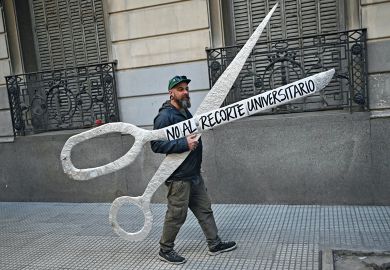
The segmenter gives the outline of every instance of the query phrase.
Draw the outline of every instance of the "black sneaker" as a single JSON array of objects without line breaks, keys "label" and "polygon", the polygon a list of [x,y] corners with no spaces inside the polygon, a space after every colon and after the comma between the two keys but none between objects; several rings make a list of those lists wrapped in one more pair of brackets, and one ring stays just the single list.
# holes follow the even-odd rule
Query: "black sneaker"
[{"label": "black sneaker", "polygon": [[173,264],[177,264],[176,265],[185,263],[186,261],[187,260],[183,257],[182,257],[173,250],[166,252],[162,252],[164,251],[160,250],[159,255],[160,260]]},{"label": "black sneaker", "polygon": [[213,248],[210,248],[208,254],[212,256],[217,255],[221,253],[226,252],[233,250],[237,248],[237,244],[233,241],[229,242],[222,242],[218,244],[218,245]]}]

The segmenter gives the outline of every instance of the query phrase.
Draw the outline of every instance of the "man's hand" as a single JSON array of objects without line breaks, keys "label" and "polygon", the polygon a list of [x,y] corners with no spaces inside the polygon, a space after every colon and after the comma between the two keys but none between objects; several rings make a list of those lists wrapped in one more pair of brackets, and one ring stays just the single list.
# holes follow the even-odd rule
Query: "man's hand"
[{"label": "man's hand", "polygon": [[188,146],[191,151],[195,150],[199,143],[197,139],[196,140],[197,135],[195,134],[191,135],[190,135],[185,138],[187,138],[187,142]]}]

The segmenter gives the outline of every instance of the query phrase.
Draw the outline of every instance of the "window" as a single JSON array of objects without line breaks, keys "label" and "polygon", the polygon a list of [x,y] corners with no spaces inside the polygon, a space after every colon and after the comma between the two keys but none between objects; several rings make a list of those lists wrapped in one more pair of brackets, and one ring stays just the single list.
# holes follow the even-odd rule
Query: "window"
[{"label": "window", "polygon": [[[286,39],[309,35],[339,31],[341,28],[341,23],[339,20],[339,11],[342,7],[340,6],[342,1],[332,0],[281,0],[277,9],[272,17],[270,22],[267,28],[267,32],[262,35],[259,42],[264,42],[279,39]],[[235,45],[245,43],[249,36],[262,20],[277,1],[273,0],[232,0],[233,30]]]},{"label": "window", "polygon": [[40,70],[54,69],[107,62],[109,59],[104,20],[103,4],[102,0],[32,0],[32,4],[31,8],[36,45],[36,48]]}]

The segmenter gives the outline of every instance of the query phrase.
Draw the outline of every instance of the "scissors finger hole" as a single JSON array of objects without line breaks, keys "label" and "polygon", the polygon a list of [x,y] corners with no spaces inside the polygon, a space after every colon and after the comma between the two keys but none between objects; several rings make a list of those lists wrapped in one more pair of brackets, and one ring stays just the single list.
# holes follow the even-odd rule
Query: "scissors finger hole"
[{"label": "scissors finger hole", "polygon": [[118,211],[117,218],[118,225],[124,230],[128,232],[135,232],[141,230],[145,222],[145,218],[143,213],[141,209],[137,206],[133,204],[129,203],[124,203],[119,209]]},{"label": "scissors finger hole", "polygon": [[101,166],[116,160],[120,158],[127,152],[128,152],[133,145],[135,140],[133,136],[127,135],[123,135],[117,131],[112,133],[98,136],[81,142],[73,147],[71,153],[72,161],[75,167],[81,169],[96,167]]},{"label": "scissors finger hole", "polygon": [[[135,197],[123,196],[115,199],[110,209],[109,219],[110,223],[113,228],[114,232],[124,239],[131,241],[140,241],[146,238],[150,231],[152,227],[152,223],[153,219],[150,209],[150,203],[147,199],[146,202],[143,197]],[[118,220],[118,212],[121,207],[126,203],[133,204],[141,209],[144,217],[144,223],[141,229],[137,231],[127,231],[119,225]],[[129,212],[130,215],[133,216],[137,213],[135,210]],[[142,219],[138,219],[138,216],[136,220],[142,221]]]}]

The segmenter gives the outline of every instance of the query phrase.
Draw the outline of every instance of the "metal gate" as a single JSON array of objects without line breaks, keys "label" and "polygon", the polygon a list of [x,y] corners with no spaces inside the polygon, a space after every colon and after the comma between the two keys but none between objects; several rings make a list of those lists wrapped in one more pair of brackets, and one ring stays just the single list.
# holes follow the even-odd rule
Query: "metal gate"
[{"label": "metal gate", "polygon": [[119,115],[116,91],[115,68],[116,63],[102,63],[97,65],[79,66],[79,67],[45,71],[8,76],[6,78],[12,120],[15,135],[25,135],[54,130],[73,129],[83,128],[106,123],[119,121]]},{"label": "metal gate", "polygon": [[[366,34],[364,30],[340,31],[344,23],[341,17],[344,1],[328,0],[280,0],[279,5],[245,65],[225,101],[226,105],[273,88],[281,86],[327,69],[336,68],[336,77],[326,88],[323,95],[307,98],[295,104],[285,105],[266,113],[300,112],[330,109],[367,109],[367,89]],[[276,2],[275,0],[231,0],[233,34],[236,45],[222,48],[207,49],[209,67],[210,87],[212,86],[268,12]]]},{"label": "metal gate", "polygon": [[97,124],[118,121],[119,117],[116,94],[115,72],[116,64],[109,61],[109,57],[104,18],[103,0],[29,0],[35,44],[35,49],[39,71],[35,72],[10,76],[6,77],[11,111],[15,135],[22,135],[53,130],[89,127]]}]

